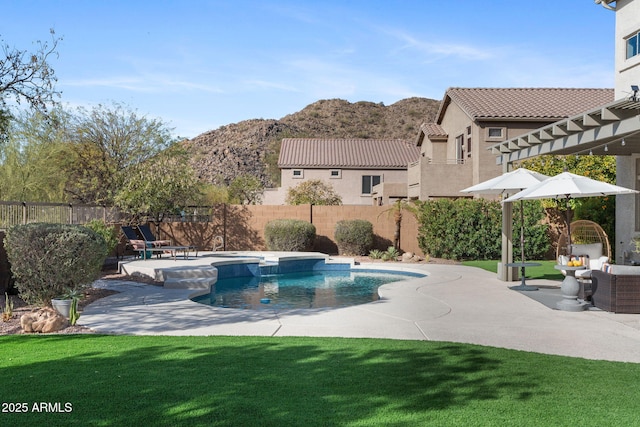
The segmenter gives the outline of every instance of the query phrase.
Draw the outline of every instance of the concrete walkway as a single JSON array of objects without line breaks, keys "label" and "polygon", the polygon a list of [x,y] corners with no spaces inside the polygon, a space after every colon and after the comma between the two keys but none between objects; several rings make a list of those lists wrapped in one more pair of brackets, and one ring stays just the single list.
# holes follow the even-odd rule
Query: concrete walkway
[{"label": "concrete walkway", "polygon": [[[429,276],[388,284],[380,288],[381,300],[363,305],[337,309],[299,310],[276,311],[271,309],[258,311],[230,309],[207,306],[188,300],[193,291],[168,289],[132,282],[101,280],[93,285],[116,290],[120,293],[97,301],[85,308],[79,323],[101,333],[152,335],[245,335],[270,336],[361,337],[443,341],[469,343],[566,356],[640,363],[640,315],[616,314],[595,310],[573,313],[552,309],[520,292],[508,289],[514,284],[498,280],[495,274],[476,268],[455,265],[411,264],[411,270],[423,270]],[[542,280],[528,280],[529,284],[545,287],[558,287],[558,282]],[[364,264],[368,268],[389,268],[389,264]],[[397,269],[404,265],[392,264]]]}]

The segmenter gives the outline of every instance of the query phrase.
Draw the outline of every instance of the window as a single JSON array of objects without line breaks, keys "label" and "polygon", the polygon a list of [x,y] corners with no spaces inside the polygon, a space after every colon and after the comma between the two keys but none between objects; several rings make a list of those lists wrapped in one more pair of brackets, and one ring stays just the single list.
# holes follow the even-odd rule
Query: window
[{"label": "window", "polygon": [[503,137],[503,128],[490,127],[487,131],[487,137],[490,139],[502,139]]},{"label": "window", "polygon": [[455,138],[456,150],[456,162],[459,163],[464,163],[464,135],[460,135]]},{"label": "window", "polygon": [[376,185],[380,184],[381,182],[381,176],[379,175],[363,175],[362,178],[362,194],[372,194],[372,188]]},{"label": "window", "polygon": [[467,157],[471,157],[472,144],[471,133],[471,126],[467,127],[467,143],[466,147]]},{"label": "window", "polygon": [[640,39],[640,31],[630,37],[626,41],[626,59],[636,56],[640,53],[639,51]]},{"label": "window", "polygon": [[303,170],[299,170],[293,170],[293,178],[303,178]]},{"label": "window", "polygon": [[341,170],[331,170],[330,173],[330,178],[335,179],[340,179],[341,177]]}]

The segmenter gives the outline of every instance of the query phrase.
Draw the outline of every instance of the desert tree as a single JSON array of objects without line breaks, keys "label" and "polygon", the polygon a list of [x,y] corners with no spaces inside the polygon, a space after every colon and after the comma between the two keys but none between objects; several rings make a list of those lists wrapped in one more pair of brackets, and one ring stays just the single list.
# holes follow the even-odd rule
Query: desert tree
[{"label": "desert tree", "polygon": [[65,190],[74,202],[112,205],[118,192],[123,188],[134,167],[152,158],[167,148],[174,142],[171,137],[171,131],[162,120],[139,115],[136,111],[117,103],[107,106],[99,105],[89,110],[80,107],[71,126],[70,139],[71,152],[65,164],[66,172],[69,178]]},{"label": "desert tree", "polygon": [[37,111],[24,110],[16,114],[10,125],[8,138],[4,144],[0,144],[0,199],[5,200],[41,202],[66,202],[64,188],[66,181],[66,177],[60,165],[62,159],[67,157],[66,152],[68,148],[65,126],[68,122],[68,114],[57,106],[51,110],[48,117]]},{"label": "desert tree", "polygon": [[165,215],[170,214],[174,215],[183,212],[187,207],[200,204],[203,197],[203,184],[197,179],[197,175],[189,164],[188,154],[178,142],[174,145],[152,157],[129,167],[123,184],[113,199],[116,206],[131,215],[133,221],[142,222],[150,220],[160,223]]},{"label": "desert tree", "polygon": [[4,39],[0,38],[0,45],[2,49],[2,57],[0,57],[0,134],[6,137],[8,121],[11,115],[8,104],[10,100],[19,105],[26,103],[33,110],[47,115],[50,106],[55,105],[55,99],[61,95],[55,88],[57,78],[50,63],[51,59],[58,56],[57,47],[61,38],[57,38],[52,28],[50,32],[51,39],[47,41],[35,41],[36,50],[32,52],[10,46]]},{"label": "desert tree", "polygon": [[286,199],[286,203],[293,205],[311,204],[314,205],[341,205],[342,203],[341,197],[337,194],[332,186],[321,180],[309,180],[288,189]]}]

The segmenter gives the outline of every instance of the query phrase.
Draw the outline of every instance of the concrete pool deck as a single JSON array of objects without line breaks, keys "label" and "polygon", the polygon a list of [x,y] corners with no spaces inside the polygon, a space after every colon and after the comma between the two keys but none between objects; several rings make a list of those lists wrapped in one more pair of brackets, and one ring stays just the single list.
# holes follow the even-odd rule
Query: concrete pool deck
[{"label": "concrete pool deck", "polygon": [[[455,265],[387,263],[367,263],[360,266],[364,268],[421,271],[428,277],[415,278],[382,286],[379,291],[381,300],[366,304],[338,309],[290,310],[279,311],[271,309],[255,311],[219,308],[193,302],[194,290],[170,289],[130,281],[98,280],[93,286],[116,290],[120,293],[101,299],[86,307],[78,323],[101,333],[148,335],[221,335],[351,337],[444,341],[476,344],[543,353],[595,359],[640,363],[640,315],[610,313],[597,310],[570,312],[555,310],[533,299],[527,293],[510,290],[514,283],[499,281],[495,274],[477,268]],[[558,289],[559,281],[528,280],[529,284],[545,289]]]}]

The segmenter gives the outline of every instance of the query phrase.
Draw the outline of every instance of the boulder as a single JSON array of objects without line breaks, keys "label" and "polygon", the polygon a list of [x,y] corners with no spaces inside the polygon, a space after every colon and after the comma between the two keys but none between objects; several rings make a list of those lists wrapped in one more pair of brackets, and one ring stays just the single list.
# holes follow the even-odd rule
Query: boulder
[{"label": "boulder", "polygon": [[24,332],[29,333],[35,332],[42,333],[49,333],[58,331],[68,326],[68,320],[53,309],[46,307],[48,308],[42,308],[35,312],[24,314],[20,320],[21,326]]}]

